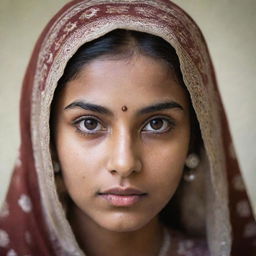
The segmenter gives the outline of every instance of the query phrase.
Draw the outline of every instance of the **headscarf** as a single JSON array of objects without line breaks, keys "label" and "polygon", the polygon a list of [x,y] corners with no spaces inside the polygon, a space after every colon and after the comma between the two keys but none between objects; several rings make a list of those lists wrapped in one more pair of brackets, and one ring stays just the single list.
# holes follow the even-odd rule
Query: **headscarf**
[{"label": "headscarf", "polygon": [[[201,155],[201,163],[197,171],[203,176],[185,189],[182,202],[184,223],[189,226],[196,229],[202,217],[206,222],[207,238],[210,254],[214,256],[227,255],[237,256],[244,255],[251,256],[256,254],[256,226],[252,214],[251,209],[240,173],[225,114],[218,89],[212,64],[205,41],[199,29],[193,20],[180,8],[168,0],[75,0],[64,6],[50,21],[42,33],[36,44],[24,78],[20,107],[20,116],[21,138],[20,154],[15,166],[7,196],[0,213],[0,254],[9,256],[22,255],[85,255],[79,247],[66,216],[56,190],[50,147],[50,133],[49,128],[50,108],[56,86],[68,61],[82,44],[98,38],[115,29],[124,29],[144,32],[158,36],[170,43],[175,49],[179,59],[184,82],[190,94],[191,100],[199,123],[204,145],[204,149]],[[195,201],[199,205],[206,205],[205,215],[196,211],[193,215],[190,199]],[[196,191],[205,184],[206,198],[202,201],[201,196]],[[199,254],[189,254],[190,248],[185,246],[177,255],[201,255]]]}]

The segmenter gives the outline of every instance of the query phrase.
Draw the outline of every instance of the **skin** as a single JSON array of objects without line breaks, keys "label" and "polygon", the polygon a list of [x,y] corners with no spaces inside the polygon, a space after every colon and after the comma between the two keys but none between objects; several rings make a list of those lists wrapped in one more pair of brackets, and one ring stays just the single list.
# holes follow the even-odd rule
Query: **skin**
[{"label": "skin", "polygon": [[[190,136],[189,103],[186,94],[165,62],[136,54],[128,59],[115,60],[107,59],[96,59],[85,66],[76,78],[66,84],[57,100],[55,127],[54,126],[56,148],[65,186],[74,203],[70,212],[70,222],[81,248],[89,255],[157,255],[162,242],[163,228],[158,219],[158,214],[172,197],[180,181],[188,151]],[[97,193],[113,187],[133,187],[145,193],[139,201],[129,206],[114,206]],[[108,109],[111,113],[103,113],[81,108],[77,102],[90,103],[102,106]],[[149,106],[167,102],[172,102],[168,107],[160,110],[154,109],[147,113],[139,111]],[[122,111],[123,106],[127,107],[127,111]],[[88,117],[98,121],[88,121]]]}]

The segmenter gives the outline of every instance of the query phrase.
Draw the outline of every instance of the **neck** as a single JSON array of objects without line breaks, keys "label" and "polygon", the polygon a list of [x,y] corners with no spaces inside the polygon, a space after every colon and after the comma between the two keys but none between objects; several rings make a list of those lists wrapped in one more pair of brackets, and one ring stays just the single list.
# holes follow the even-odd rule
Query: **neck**
[{"label": "neck", "polygon": [[138,230],[126,232],[121,232],[111,231],[104,228],[100,226],[82,212],[76,207],[72,210],[72,217],[70,217],[71,226],[72,226],[74,233],[81,248],[88,256],[103,256],[101,255],[110,256],[131,256],[129,255],[138,256],[146,255],[149,256],[157,256],[159,252],[162,245],[164,233],[163,228],[157,217],[155,218],[146,225]]}]

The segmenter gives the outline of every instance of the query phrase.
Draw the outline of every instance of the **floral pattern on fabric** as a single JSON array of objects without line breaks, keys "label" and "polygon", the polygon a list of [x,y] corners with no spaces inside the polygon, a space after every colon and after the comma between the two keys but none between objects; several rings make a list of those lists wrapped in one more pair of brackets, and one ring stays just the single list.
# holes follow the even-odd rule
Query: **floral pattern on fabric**
[{"label": "floral pattern on fabric", "polygon": [[81,16],[80,15],[80,19],[84,20],[85,19],[92,19],[90,18],[95,17],[100,10],[99,8],[91,8],[83,12]]}]

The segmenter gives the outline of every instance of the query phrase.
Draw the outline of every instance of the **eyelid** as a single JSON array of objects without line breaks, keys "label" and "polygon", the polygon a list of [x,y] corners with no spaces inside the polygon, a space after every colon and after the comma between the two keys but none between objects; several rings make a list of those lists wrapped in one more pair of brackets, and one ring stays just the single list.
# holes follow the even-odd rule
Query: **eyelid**
[{"label": "eyelid", "polygon": [[[142,132],[154,133],[159,134],[164,133],[170,131],[170,129],[171,129],[176,125],[176,121],[172,118],[170,116],[162,115],[156,115],[149,117],[144,123],[142,127]],[[163,132],[159,132],[156,130],[155,132],[151,131],[143,131],[143,129],[144,129],[146,125],[148,125],[150,121],[154,120],[155,119],[161,119],[167,121],[170,126],[167,130]]]},{"label": "eyelid", "polygon": [[[81,116],[72,121],[72,126],[73,124],[76,128],[76,131],[81,134],[85,136],[87,136],[99,134],[106,131],[105,125],[103,124],[102,120],[97,117],[93,115],[84,115],[82,116]],[[92,132],[88,131],[82,131],[82,130],[78,128],[79,123],[87,119],[93,119],[97,121],[104,129],[102,130],[90,131]]]},{"label": "eyelid", "polygon": [[161,118],[170,122],[171,123],[175,124],[176,122],[174,118],[168,115],[160,114],[156,114],[152,115],[149,117],[147,119],[144,123],[143,126],[144,126],[149,122],[155,119],[161,119]]},{"label": "eyelid", "polygon": [[75,118],[72,122],[72,124],[76,124],[81,121],[87,119],[94,119],[101,123],[101,124],[103,123],[101,119],[93,115],[84,115],[82,116],[81,116],[77,118]]}]

